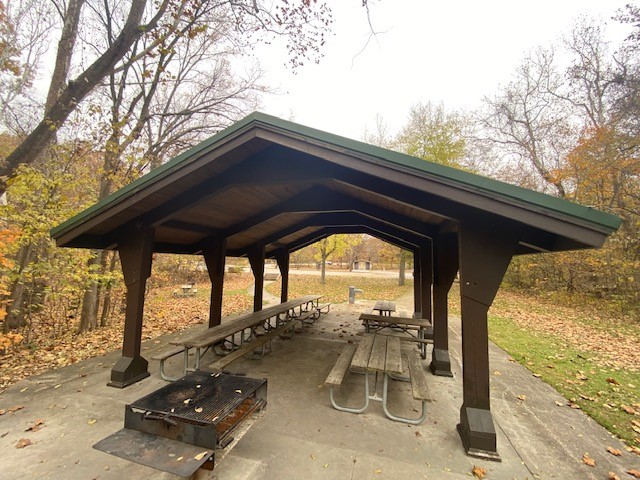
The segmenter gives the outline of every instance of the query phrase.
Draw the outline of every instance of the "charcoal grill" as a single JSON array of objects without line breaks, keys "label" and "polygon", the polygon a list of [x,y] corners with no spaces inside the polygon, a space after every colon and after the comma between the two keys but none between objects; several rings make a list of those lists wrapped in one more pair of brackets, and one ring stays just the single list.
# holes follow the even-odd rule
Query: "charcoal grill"
[{"label": "charcoal grill", "polygon": [[198,370],[126,406],[124,428],[95,444],[94,448],[110,454],[181,476],[189,477],[199,468],[213,469],[216,451],[222,450],[233,440],[233,436],[242,422],[266,406],[267,379],[256,379],[220,372],[214,373]]}]

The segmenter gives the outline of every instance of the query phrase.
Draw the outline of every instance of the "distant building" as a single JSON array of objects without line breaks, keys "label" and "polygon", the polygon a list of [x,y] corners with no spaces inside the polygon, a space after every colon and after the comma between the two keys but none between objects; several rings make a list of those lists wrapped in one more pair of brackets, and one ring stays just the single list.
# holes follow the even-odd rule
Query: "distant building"
[{"label": "distant building", "polygon": [[353,262],[353,270],[371,270],[372,266],[372,265],[371,261],[367,260],[357,260]]}]

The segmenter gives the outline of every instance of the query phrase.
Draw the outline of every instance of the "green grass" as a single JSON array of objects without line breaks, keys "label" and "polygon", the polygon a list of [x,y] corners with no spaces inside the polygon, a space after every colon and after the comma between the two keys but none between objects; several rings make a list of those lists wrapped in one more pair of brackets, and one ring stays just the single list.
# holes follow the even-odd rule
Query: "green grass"
[{"label": "green grass", "polygon": [[[295,298],[306,295],[313,294],[323,295],[322,301],[332,303],[346,303],[348,299],[349,286],[354,286],[363,292],[357,294],[356,299],[379,300],[394,300],[403,295],[413,291],[413,278],[407,278],[404,286],[398,286],[398,277],[366,277],[358,275],[327,275],[325,284],[320,284],[320,273],[316,275],[301,275],[293,274],[289,276],[289,298]],[[267,287],[268,292],[280,297],[281,282],[274,282]]]},{"label": "green grass", "polygon": [[524,329],[516,325],[512,320],[493,316],[489,320],[490,339],[506,351],[517,361],[536,374],[606,428],[629,444],[639,446],[638,434],[633,429],[632,420],[639,418],[626,412],[621,407],[636,405],[640,402],[640,373],[601,367],[596,355],[578,351],[554,336]]}]

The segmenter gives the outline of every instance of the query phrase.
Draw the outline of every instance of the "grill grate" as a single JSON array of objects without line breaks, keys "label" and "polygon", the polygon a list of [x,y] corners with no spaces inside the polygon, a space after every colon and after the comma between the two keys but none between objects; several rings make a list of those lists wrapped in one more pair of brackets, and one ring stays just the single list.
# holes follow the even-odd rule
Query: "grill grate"
[{"label": "grill grate", "polygon": [[132,409],[166,417],[204,424],[214,424],[222,420],[250,397],[265,381],[234,375],[196,371],[142,398],[131,404]]}]

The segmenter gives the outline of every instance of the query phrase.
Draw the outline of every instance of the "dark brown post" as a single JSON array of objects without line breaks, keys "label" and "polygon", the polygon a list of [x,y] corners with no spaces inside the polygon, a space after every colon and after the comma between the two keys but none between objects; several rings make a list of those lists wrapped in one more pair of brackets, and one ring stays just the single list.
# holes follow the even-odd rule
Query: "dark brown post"
[{"label": "dark brown post", "polygon": [[248,254],[249,261],[252,269],[255,281],[254,294],[254,312],[261,310],[263,305],[264,272],[265,258],[265,251],[264,246],[258,245],[249,249]]},{"label": "dark brown post", "polygon": [[279,249],[275,254],[276,259],[281,275],[281,303],[288,301],[289,268],[289,264],[290,260],[289,253],[286,249]]},{"label": "dark brown post", "polygon": [[220,325],[222,317],[222,305],[224,281],[226,246],[226,239],[222,238],[212,238],[210,245],[203,250],[203,254],[211,283],[210,310],[209,327]]},{"label": "dark brown post", "polygon": [[118,248],[126,289],[126,301],[125,322],[122,355],[111,370],[111,379],[108,385],[114,387],[123,388],[149,376],[148,363],[140,354],[143,323],[143,315],[146,281],[151,272],[152,257],[154,238],[154,230],[149,228],[138,228],[128,232],[118,244]]},{"label": "dark brown post", "polygon": [[417,248],[414,252],[414,271],[413,275],[414,279],[414,318],[421,318],[421,290],[422,286],[421,281],[420,253],[421,252]]},{"label": "dark brown post", "polygon": [[432,247],[432,241],[427,241],[421,245],[420,252],[421,289],[421,306],[420,310],[421,314],[421,318],[425,319],[432,320],[432,294],[433,272]]},{"label": "dark brown post", "polygon": [[495,429],[490,409],[490,404],[487,312],[494,299],[517,244],[510,225],[493,225],[489,222],[482,225],[464,221],[460,227],[459,243],[462,325],[463,401],[460,413],[460,422],[458,430],[468,455],[500,461],[497,451]]},{"label": "dark brown post", "polygon": [[458,270],[458,241],[456,233],[451,232],[438,235],[434,243],[434,274],[433,297],[433,341],[432,360],[430,366],[432,373],[436,375],[452,377],[451,367],[448,346],[448,295]]}]

